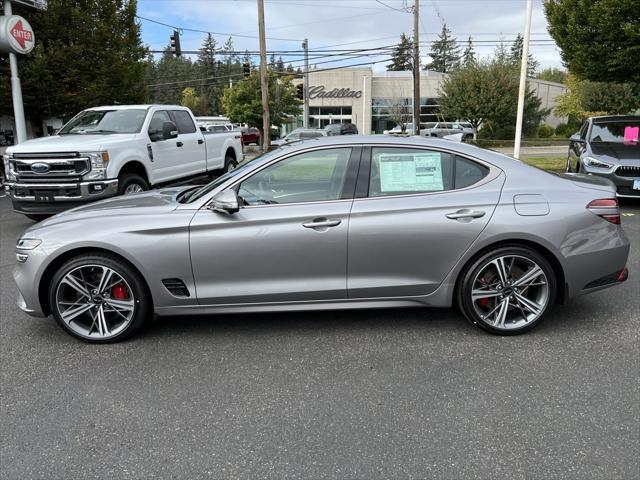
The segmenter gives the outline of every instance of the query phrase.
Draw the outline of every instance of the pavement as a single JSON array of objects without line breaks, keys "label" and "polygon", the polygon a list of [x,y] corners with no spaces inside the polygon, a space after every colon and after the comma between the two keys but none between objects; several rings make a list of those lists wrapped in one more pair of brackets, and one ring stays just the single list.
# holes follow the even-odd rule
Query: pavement
[{"label": "pavement", "polygon": [[625,202],[623,225],[632,242],[629,280],[621,286],[574,299],[569,305],[554,307],[545,322],[526,335],[497,338],[472,327],[453,309],[410,309],[235,315],[157,319],[130,341],[112,345],[90,345],[71,338],[49,319],[32,319],[16,309],[12,272],[15,240],[31,221],[12,212],[7,198],[0,198],[0,433],[0,479],[91,479],[302,478],[575,479],[638,479],[640,475],[640,202]]},{"label": "pavement", "polygon": [[[568,145],[551,145],[549,146],[522,146],[520,152],[522,156],[533,157],[566,157],[568,153]],[[505,147],[493,148],[492,150],[511,156],[513,155],[514,147]]]}]

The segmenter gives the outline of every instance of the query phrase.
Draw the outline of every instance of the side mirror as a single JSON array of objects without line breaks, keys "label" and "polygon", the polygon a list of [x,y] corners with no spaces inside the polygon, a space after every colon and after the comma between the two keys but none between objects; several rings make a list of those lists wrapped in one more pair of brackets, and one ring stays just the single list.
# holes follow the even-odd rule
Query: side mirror
[{"label": "side mirror", "polygon": [[178,134],[177,128],[175,124],[174,123],[169,121],[170,122],[163,122],[162,129],[162,139],[165,140],[170,139],[177,138]]},{"label": "side mirror", "polygon": [[577,132],[574,134],[569,138],[570,142],[584,143],[584,140],[580,137],[580,133],[578,132]]},{"label": "side mirror", "polygon": [[229,189],[218,193],[214,196],[208,206],[209,209],[215,212],[229,214],[233,214],[239,211],[239,206],[237,194],[234,190]]}]

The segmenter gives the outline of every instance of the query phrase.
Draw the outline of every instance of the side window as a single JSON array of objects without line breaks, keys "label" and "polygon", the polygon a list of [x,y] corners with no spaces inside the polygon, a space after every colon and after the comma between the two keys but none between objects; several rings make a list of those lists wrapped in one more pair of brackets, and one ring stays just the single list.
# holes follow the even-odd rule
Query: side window
[{"label": "side window", "polygon": [[192,133],[196,132],[196,127],[192,119],[190,114],[186,111],[182,110],[173,110],[172,113],[179,134],[183,134]]},{"label": "side window", "polygon": [[298,154],[283,160],[260,171],[241,183],[238,190],[238,195],[244,205],[256,205],[279,204],[337,200],[341,198],[346,176],[348,163],[351,153],[351,148],[333,148]]},{"label": "side window", "polygon": [[589,123],[585,121],[580,130],[580,138],[584,140],[586,139],[587,132]]},{"label": "side window", "polygon": [[148,132],[150,136],[157,134],[162,132],[163,123],[172,121],[169,115],[168,111],[160,110],[162,111],[156,111],[153,115],[150,122]]},{"label": "side window", "polygon": [[488,168],[470,160],[456,156],[455,169],[455,189],[465,188],[476,183],[486,176],[489,172]]},{"label": "side window", "polygon": [[372,157],[369,184],[369,197],[436,192],[452,189],[453,160],[451,155],[447,153],[427,150],[404,148],[374,148],[372,150]]}]

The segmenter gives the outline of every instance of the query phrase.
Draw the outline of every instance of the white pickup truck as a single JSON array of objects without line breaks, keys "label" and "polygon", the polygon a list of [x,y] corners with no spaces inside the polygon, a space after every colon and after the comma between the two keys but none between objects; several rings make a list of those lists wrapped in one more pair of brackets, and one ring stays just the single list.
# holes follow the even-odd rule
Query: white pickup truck
[{"label": "white pickup truck", "polygon": [[4,156],[6,178],[5,189],[12,200],[14,210],[36,220],[75,206],[116,195],[129,194],[206,173],[227,171],[243,160],[241,131],[215,132],[203,132],[197,126],[192,112],[185,107],[164,105],[130,105],[126,106],[104,106],[84,110],[68,122],[56,135],[30,140],[8,148]]}]

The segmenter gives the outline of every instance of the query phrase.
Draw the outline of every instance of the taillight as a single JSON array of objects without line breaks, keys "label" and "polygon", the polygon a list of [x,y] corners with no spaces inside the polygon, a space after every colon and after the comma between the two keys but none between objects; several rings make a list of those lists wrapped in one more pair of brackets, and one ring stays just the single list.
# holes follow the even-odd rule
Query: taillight
[{"label": "taillight", "polygon": [[619,207],[617,199],[613,198],[609,198],[607,199],[599,199],[591,201],[586,208],[593,213],[599,216],[605,220],[613,224],[620,225],[621,223],[621,219],[619,211]]}]

